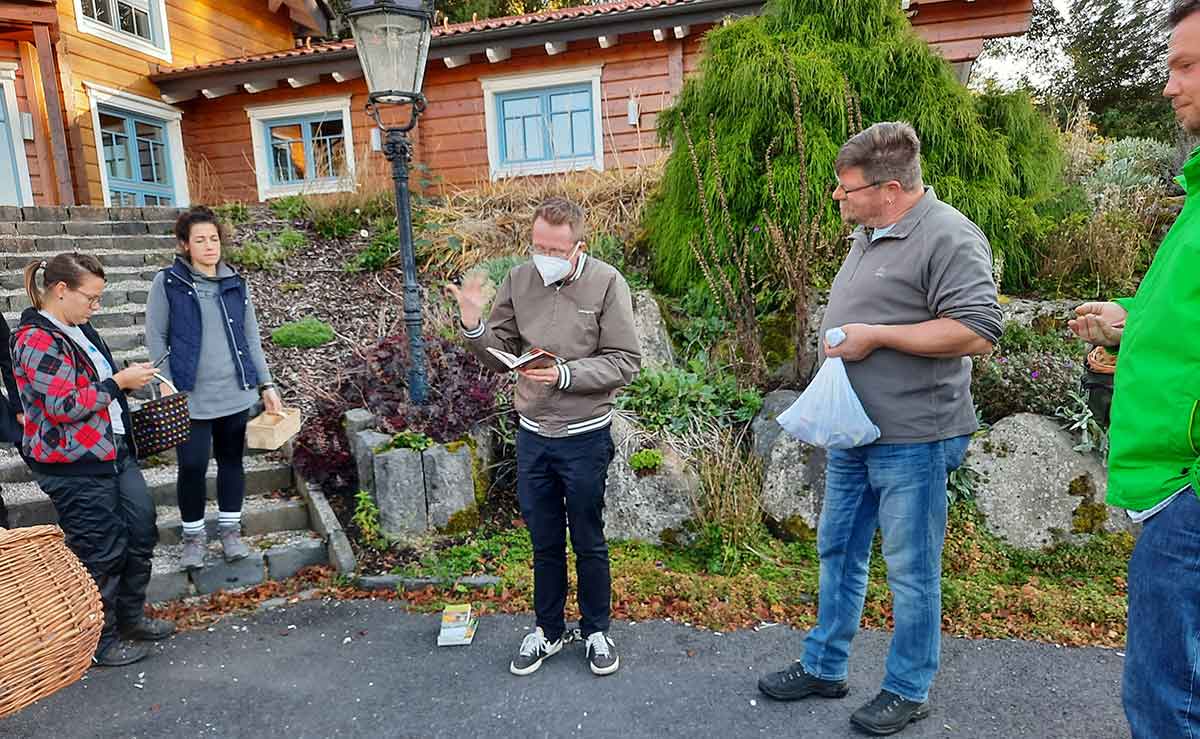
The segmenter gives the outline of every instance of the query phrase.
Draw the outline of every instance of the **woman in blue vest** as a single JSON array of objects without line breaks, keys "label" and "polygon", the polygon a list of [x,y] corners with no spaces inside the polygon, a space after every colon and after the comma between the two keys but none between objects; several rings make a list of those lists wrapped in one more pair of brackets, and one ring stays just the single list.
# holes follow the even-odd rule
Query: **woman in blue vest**
[{"label": "woman in blue vest", "polygon": [[227,562],[245,558],[250,552],[241,539],[241,515],[245,485],[243,458],[248,414],[260,396],[267,411],[279,411],[282,403],[270,376],[261,344],[258,325],[245,280],[221,259],[221,238],[217,216],[202,205],[181,215],[176,224],[178,254],[173,265],[159,272],[153,281],[147,308],[147,345],[153,361],[168,357],[163,370],[179,391],[188,392],[191,427],[189,440],[177,448],[178,468],[177,493],[183,528],[183,566],[188,569],[203,568],[206,548],[205,514],[207,466],[213,456],[217,462],[218,533]]}]

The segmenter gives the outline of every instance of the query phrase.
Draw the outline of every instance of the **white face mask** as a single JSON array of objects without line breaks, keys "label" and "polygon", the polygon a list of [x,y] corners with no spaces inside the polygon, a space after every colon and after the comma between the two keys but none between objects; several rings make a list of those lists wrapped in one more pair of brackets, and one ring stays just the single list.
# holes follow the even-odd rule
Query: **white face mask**
[{"label": "white face mask", "polygon": [[545,286],[549,286],[566,278],[570,273],[572,269],[570,258],[574,256],[579,246],[578,242],[568,258],[566,258],[534,254],[531,259],[543,280]]}]

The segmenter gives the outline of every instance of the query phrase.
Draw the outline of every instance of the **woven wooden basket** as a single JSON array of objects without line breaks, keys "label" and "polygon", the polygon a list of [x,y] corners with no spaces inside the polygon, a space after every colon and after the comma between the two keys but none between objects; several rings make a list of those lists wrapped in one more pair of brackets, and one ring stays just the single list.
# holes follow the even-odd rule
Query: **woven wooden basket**
[{"label": "woven wooden basket", "polygon": [[102,603],[94,580],[64,543],[62,531],[55,525],[0,530],[0,719],[5,717],[79,680],[89,667],[103,627]]}]

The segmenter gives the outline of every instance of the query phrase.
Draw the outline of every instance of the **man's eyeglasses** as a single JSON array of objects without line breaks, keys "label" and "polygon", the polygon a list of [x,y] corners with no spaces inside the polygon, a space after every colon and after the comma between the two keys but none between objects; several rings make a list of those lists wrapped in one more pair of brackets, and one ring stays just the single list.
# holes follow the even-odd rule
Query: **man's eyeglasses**
[{"label": "man's eyeglasses", "polygon": [[569,260],[574,254],[582,242],[576,242],[569,251],[565,251],[549,250],[532,244],[526,248],[530,256],[539,256],[559,258]]},{"label": "man's eyeglasses", "polygon": [[93,296],[81,290],[72,288],[72,291],[76,292],[88,299],[89,303],[91,307],[100,307],[102,296]]},{"label": "man's eyeglasses", "polygon": [[866,189],[878,186],[885,183],[881,181],[872,182],[858,187],[850,188],[845,187],[840,181],[837,181],[831,192],[835,193],[840,189],[843,193],[847,195]]}]

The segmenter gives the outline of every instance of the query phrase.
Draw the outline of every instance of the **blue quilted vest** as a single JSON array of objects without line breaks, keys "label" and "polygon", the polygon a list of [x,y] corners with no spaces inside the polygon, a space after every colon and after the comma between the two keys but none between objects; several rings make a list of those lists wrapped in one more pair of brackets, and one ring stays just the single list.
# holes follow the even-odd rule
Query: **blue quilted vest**
[{"label": "blue quilted vest", "polygon": [[[164,270],[164,286],[169,306],[168,345],[170,349],[169,362],[174,385],[181,391],[194,391],[200,357],[202,331],[201,308],[194,289],[194,278],[188,265],[178,258],[172,266]],[[244,280],[238,275],[221,278],[219,285],[224,328],[232,356],[237,359],[243,389],[250,390],[256,388],[260,379],[251,359],[246,337],[245,320],[248,295]]]}]

